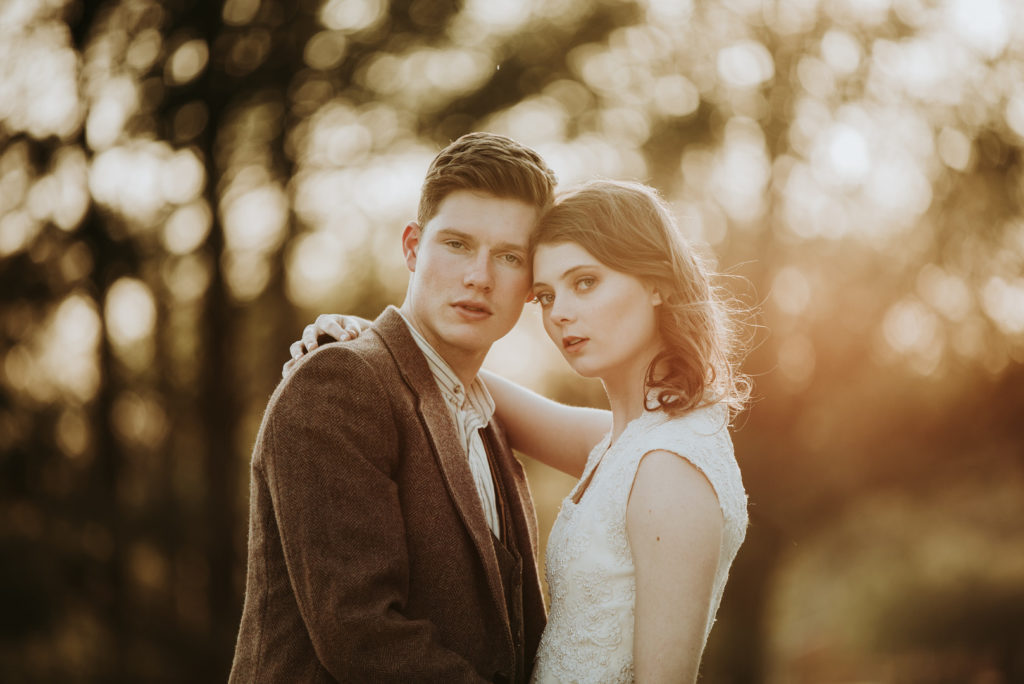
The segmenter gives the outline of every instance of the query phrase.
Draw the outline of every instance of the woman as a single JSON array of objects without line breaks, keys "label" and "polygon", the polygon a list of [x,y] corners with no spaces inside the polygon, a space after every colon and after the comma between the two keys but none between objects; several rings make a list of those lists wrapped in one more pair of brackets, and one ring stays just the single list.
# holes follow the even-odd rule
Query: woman
[{"label": "woman", "polygon": [[[747,526],[746,497],[727,428],[730,416],[741,409],[749,393],[748,381],[735,369],[733,329],[729,313],[706,268],[678,232],[662,200],[647,185],[595,180],[563,195],[541,220],[532,242],[535,298],[542,308],[545,331],[580,375],[601,378],[611,407],[611,429],[591,411],[561,406],[488,373],[486,378],[511,447],[581,478],[564,502],[549,537],[546,559],[552,606],[535,663],[535,682],[693,681],[731,568]],[[563,448],[567,432],[594,446],[587,457]],[[336,320],[321,325],[340,335]],[[354,333],[353,320],[340,320]]]}]

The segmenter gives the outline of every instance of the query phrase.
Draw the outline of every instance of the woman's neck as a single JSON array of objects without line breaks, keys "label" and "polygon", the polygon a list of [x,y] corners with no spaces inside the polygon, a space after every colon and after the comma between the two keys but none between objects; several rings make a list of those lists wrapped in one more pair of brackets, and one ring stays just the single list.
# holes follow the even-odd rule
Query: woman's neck
[{"label": "woman's neck", "polygon": [[618,373],[601,378],[613,416],[613,425],[611,435],[611,443],[615,442],[631,421],[641,416],[646,410],[646,398],[645,384],[648,368],[659,350],[653,350],[648,354],[639,355],[636,361]]}]

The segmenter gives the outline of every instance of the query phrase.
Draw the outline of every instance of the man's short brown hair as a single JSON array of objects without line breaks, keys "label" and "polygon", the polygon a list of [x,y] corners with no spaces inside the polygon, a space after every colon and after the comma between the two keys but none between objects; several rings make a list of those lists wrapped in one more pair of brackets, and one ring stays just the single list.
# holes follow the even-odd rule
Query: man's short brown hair
[{"label": "man's short brown hair", "polygon": [[517,199],[538,208],[538,216],[552,206],[556,176],[535,151],[507,137],[492,133],[474,132],[462,136],[450,144],[437,155],[430,166],[423,184],[416,218],[422,229],[436,214],[441,203],[450,193],[459,190],[479,191],[501,198]]}]

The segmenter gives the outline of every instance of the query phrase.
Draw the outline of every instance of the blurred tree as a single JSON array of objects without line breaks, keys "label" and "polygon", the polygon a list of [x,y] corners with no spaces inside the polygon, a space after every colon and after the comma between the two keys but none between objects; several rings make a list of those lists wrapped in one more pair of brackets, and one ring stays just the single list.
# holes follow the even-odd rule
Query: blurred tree
[{"label": "blurred tree", "polygon": [[[294,333],[318,311],[340,310],[371,317],[405,291],[396,233],[413,212],[422,173],[438,145],[480,127],[511,135],[539,149],[568,184],[595,175],[638,178],[660,187],[677,211],[682,229],[762,296],[764,330],[748,363],[761,396],[734,437],[751,497],[751,529],[736,566],[703,668],[708,681],[797,680],[801,654],[772,639],[806,618],[795,598],[788,612],[776,603],[796,576],[813,592],[831,588],[826,561],[801,574],[820,537],[842,537],[849,519],[885,491],[936,507],[956,482],[974,481],[983,499],[984,473],[1019,473],[1024,376],[1024,219],[1021,215],[1024,45],[1021,10],[1009,2],[749,2],[398,0],[14,1],[0,7],[0,341],[0,593],[0,668],[11,680],[225,679],[243,591],[249,450]],[[865,625],[895,624],[894,649],[938,653],[948,645],[1004,653],[1021,639],[994,628],[1020,613],[1020,597],[982,573],[977,603],[948,585],[900,598],[887,594]],[[555,356],[516,365],[523,380],[566,400],[599,402],[595,387],[577,384]],[[535,486],[541,519],[550,521],[565,481]],[[851,536],[846,559],[883,564],[867,536]],[[884,657],[885,647],[862,640],[862,661]],[[1004,659],[992,667],[1008,682],[1020,666]],[[974,641],[952,627],[963,621],[978,626]]]}]

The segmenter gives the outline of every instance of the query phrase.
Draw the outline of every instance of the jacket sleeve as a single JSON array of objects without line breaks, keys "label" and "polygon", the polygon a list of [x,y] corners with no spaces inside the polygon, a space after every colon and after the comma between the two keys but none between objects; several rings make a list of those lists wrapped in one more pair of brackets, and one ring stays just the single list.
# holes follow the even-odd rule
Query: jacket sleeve
[{"label": "jacket sleeve", "polygon": [[410,579],[403,518],[393,473],[397,463],[400,438],[388,400],[373,369],[353,351],[342,348],[325,348],[297,369],[270,410],[259,457],[270,492],[290,581],[312,645],[323,667],[338,681],[431,681],[474,682],[485,681],[468,661],[439,643],[437,629],[429,621],[408,619],[403,613]]}]

